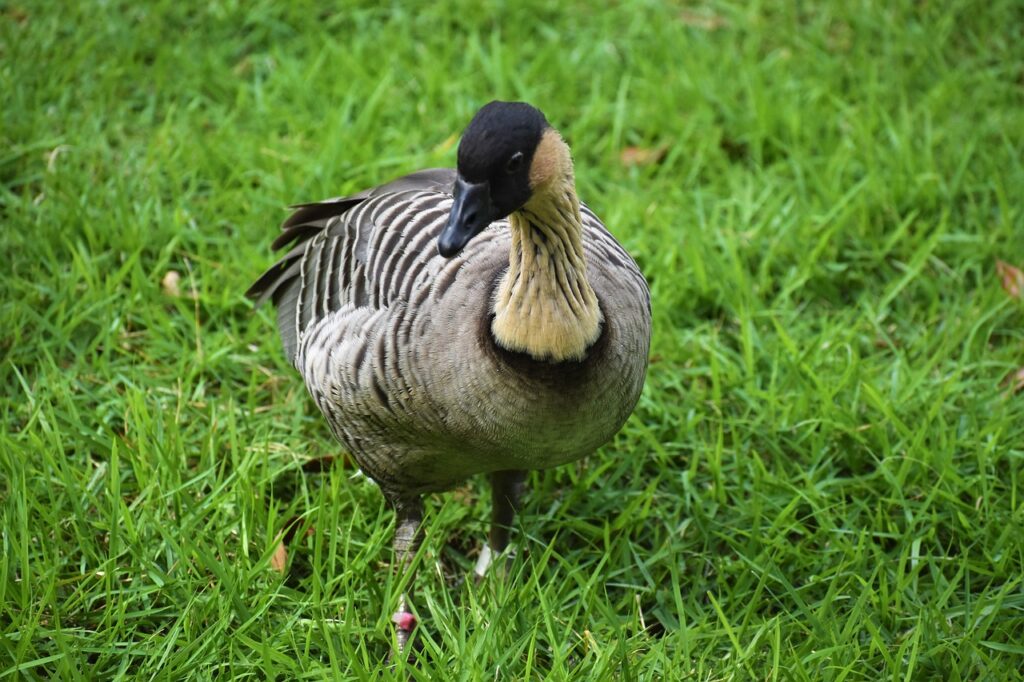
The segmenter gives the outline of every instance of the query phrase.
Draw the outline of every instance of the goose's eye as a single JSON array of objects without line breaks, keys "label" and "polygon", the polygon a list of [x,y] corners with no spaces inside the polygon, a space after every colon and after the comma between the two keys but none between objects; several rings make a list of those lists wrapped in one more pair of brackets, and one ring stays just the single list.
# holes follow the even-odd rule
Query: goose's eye
[{"label": "goose's eye", "polygon": [[523,155],[521,152],[517,152],[511,156],[507,163],[506,169],[509,174],[515,173],[522,166],[523,160]]}]

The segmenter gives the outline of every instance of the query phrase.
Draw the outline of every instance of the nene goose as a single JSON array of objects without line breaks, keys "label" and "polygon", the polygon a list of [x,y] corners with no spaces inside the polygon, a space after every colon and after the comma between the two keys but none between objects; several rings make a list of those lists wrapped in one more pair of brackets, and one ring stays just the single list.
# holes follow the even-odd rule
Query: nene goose
[{"label": "nene goose", "polygon": [[[293,247],[246,292],[258,303],[273,300],[285,351],[335,434],[396,510],[394,564],[406,569],[418,545],[422,493],[445,490],[474,474],[489,473],[493,490],[492,528],[476,572],[483,573],[490,556],[505,549],[526,470],[553,467],[580,459],[611,439],[631,414],[644,382],[650,338],[650,305],[647,285],[635,262],[577,196],[569,148],[539,110],[525,103],[490,102],[473,117],[458,146],[458,168],[424,170],[351,196],[298,206],[272,247]],[[396,616],[398,650],[404,649],[415,620],[403,595]]]}]

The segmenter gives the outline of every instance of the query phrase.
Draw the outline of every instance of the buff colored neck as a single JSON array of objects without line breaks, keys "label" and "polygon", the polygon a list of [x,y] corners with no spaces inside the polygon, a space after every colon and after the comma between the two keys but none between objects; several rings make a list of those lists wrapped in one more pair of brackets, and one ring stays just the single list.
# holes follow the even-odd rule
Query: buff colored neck
[{"label": "buff colored neck", "polygon": [[522,208],[510,215],[511,243],[508,269],[500,283],[495,296],[492,332],[497,342],[507,349],[528,354],[536,360],[559,361],[583,360],[587,350],[599,337],[603,320],[596,296],[587,279],[582,237],[582,221],[568,148],[555,130],[549,130],[542,139],[531,167],[532,198]]}]

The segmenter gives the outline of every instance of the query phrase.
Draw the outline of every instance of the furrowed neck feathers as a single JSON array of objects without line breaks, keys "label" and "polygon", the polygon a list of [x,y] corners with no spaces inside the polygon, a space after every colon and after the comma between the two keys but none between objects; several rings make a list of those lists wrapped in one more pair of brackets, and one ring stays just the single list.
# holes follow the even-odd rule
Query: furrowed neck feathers
[{"label": "furrowed neck feathers", "polygon": [[510,215],[511,243],[508,268],[496,291],[493,307],[492,333],[497,343],[508,350],[527,354],[536,360],[558,362],[583,360],[587,350],[600,336],[603,319],[596,295],[587,279],[583,243],[583,227],[579,201],[576,193],[572,163],[568,148],[554,129],[547,129],[536,152],[530,168],[532,197],[522,208]]}]

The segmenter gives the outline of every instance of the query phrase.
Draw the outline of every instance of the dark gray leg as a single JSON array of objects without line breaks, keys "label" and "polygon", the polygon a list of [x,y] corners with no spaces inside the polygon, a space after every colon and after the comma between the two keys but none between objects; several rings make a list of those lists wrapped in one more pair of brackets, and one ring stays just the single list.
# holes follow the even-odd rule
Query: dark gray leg
[{"label": "dark gray leg", "polygon": [[[422,519],[422,503],[419,497],[394,502],[396,514],[396,527],[393,543],[393,560],[394,568],[401,577],[410,567],[420,543],[420,527]],[[404,592],[400,598],[399,607],[392,619],[396,626],[398,653],[404,652],[416,623],[416,619],[409,609],[407,596]],[[410,580],[408,591],[412,591],[412,581]]]},{"label": "dark gray leg", "polygon": [[493,555],[503,553],[509,545],[510,528],[520,505],[522,494],[525,487],[526,472],[517,470],[493,472],[490,476],[492,491],[492,519],[488,544],[483,548],[475,570],[476,578],[483,578],[492,561]]}]

